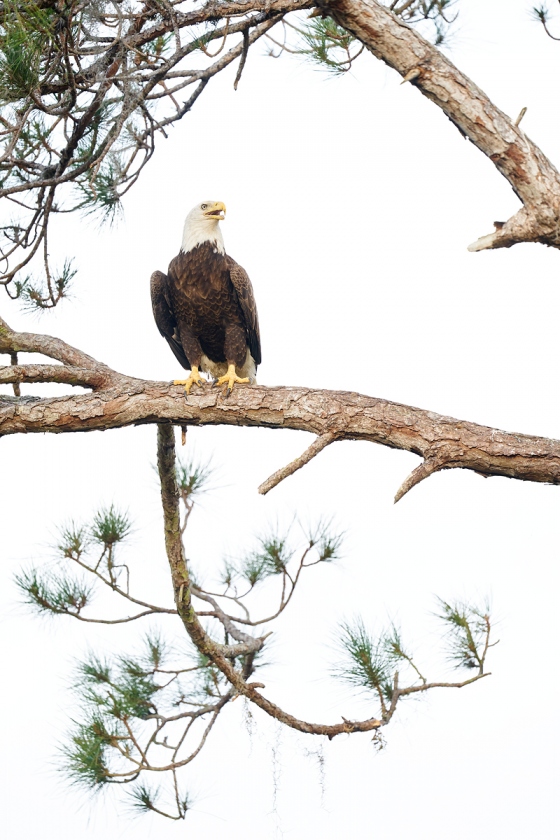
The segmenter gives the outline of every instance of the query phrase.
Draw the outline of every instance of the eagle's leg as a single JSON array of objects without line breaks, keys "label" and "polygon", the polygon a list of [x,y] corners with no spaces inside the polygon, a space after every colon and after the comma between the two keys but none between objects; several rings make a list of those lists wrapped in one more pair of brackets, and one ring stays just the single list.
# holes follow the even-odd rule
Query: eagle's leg
[{"label": "eagle's leg", "polygon": [[213,384],[216,386],[227,385],[227,390],[230,394],[233,389],[234,384],[238,383],[242,384],[249,383],[249,378],[241,378],[236,375],[235,368],[235,364],[229,364],[227,373],[216,380]]},{"label": "eagle's leg", "polygon": [[199,373],[198,366],[193,364],[191,367],[191,372],[189,378],[185,380],[174,380],[173,383],[175,385],[183,385],[185,389],[186,394],[189,395],[193,384],[201,386],[205,384],[205,380],[201,377]]}]

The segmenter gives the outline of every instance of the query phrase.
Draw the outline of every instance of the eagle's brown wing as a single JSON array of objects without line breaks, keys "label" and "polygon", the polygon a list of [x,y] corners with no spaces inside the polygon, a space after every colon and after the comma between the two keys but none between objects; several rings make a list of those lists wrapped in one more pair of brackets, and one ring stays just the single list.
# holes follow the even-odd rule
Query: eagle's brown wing
[{"label": "eagle's brown wing", "polygon": [[257,309],[251,282],[245,270],[230,257],[226,256],[227,263],[230,274],[230,278],[236,291],[246,324],[249,350],[257,366],[261,363],[261,355],[260,336]]},{"label": "eagle's brown wing", "polygon": [[160,271],[156,271],[151,275],[150,288],[153,312],[156,324],[162,336],[164,336],[178,361],[186,369],[190,369],[191,365],[180,342],[176,328],[177,324],[168,290],[168,277]]}]

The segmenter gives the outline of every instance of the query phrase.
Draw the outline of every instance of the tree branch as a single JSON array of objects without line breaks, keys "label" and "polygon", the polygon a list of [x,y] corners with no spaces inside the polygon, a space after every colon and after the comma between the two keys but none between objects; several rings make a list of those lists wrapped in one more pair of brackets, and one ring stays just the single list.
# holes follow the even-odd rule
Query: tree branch
[{"label": "tree branch", "polygon": [[64,365],[53,365],[31,364],[29,365],[13,365],[9,367],[5,366],[0,366],[0,383],[17,383],[26,382],[30,383],[47,382],[66,384],[77,386],[96,388],[105,385],[106,377],[100,372],[94,370],[77,367],[71,367]]},{"label": "tree branch", "polygon": [[208,657],[223,674],[238,694],[245,696],[266,713],[280,722],[298,731],[309,734],[326,735],[330,739],[341,733],[375,731],[384,723],[374,717],[363,721],[344,721],[340,724],[331,725],[315,724],[295,718],[270,701],[257,691],[261,684],[247,683],[243,674],[234,667],[223,652],[223,647],[212,640],[205,632],[192,605],[191,596],[191,583],[185,558],[180,527],[179,500],[175,468],[175,446],[173,429],[169,425],[159,424],[158,429],[158,468],[160,477],[166,549],[170,566],[176,603],[179,615],[191,640],[200,653]]},{"label": "tree branch", "polygon": [[325,433],[317,438],[302,455],[284,467],[277,471],[258,487],[258,493],[265,495],[283,480],[304,466],[324,448],[335,440],[336,436],[331,433]]},{"label": "tree branch", "polygon": [[[185,400],[183,389],[170,383],[136,379],[119,373],[58,339],[48,336],[14,332],[0,318],[0,352],[11,354],[18,350],[46,354],[66,362],[61,366],[16,366],[22,369],[53,368],[53,380],[78,384],[78,377],[83,374],[82,384],[95,388],[95,392],[46,398],[0,395],[0,436],[23,433],[55,433],[106,430],[133,425],[164,423],[181,426],[228,425],[301,430],[315,434],[319,437],[301,457],[272,477],[291,473],[333,440],[364,440],[415,453],[425,460],[400,487],[398,498],[435,470],[458,468],[471,470],[486,476],[495,475],[542,483],[560,484],[560,440],[510,433],[413,407],[355,393],[298,388],[253,386],[236,388],[226,400],[219,391],[208,387]],[[0,366],[0,381],[13,382],[14,365]]]},{"label": "tree branch", "polygon": [[560,249],[560,174],[544,154],[524,133],[519,126],[493,104],[485,93],[463,74],[435,47],[376,0],[322,0],[318,4],[325,14],[332,15],[338,23],[363,43],[374,55],[396,71],[439,107],[464,135],[488,157],[510,184],[524,206],[514,216],[491,233],[469,246],[471,251],[505,247],[521,242],[539,242]]},{"label": "tree branch", "polygon": [[444,463],[435,458],[429,458],[413,470],[411,474],[404,481],[397,492],[394,499],[395,503],[399,501],[411,489],[423,480],[444,467]]},{"label": "tree branch", "polygon": [[72,367],[80,367],[92,370],[106,372],[109,378],[113,372],[107,366],[81,351],[67,344],[60,339],[52,336],[30,333],[18,333],[12,330],[0,316],[0,353],[7,353],[11,354],[19,352],[40,353]]}]

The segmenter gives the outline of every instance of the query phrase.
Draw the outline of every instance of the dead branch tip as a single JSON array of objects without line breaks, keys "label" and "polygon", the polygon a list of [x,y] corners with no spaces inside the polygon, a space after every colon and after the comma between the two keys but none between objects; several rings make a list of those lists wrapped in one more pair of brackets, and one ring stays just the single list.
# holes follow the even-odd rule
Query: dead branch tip
[{"label": "dead branch tip", "polygon": [[329,432],[319,436],[315,440],[302,455],[284,467],[277,471],[258,487],[258,491],[261,495],[265,495],[276,486],[284,479],[292,474],[305,465],[323,449],[335,440],[337,436]]},{"label": "dead branch tip", "polygon": [[527,111],[527,107],[523,107],[514,123],[514,124],[517,128],[524,117]]},{"label": "dead branch tip", "polygon": [[402,80],[400,84],[404,84],[408,82],[411,82],[418,78],[421,74],[421,69],[417,67],[414,67],[406,73]]},{"label": "dead branch tip", "polygon": [[401,485],[395,496],[394,501],[395,505],[406,493],[423,480],[444,467],[444,463],[436,458],[429,458],[413,470],[407,478]]}]

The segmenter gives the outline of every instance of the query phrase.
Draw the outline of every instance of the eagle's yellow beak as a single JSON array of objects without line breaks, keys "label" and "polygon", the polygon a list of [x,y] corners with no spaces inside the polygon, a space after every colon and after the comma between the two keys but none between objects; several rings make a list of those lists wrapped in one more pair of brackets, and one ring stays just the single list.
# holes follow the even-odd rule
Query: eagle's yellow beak
[{"label": "eagle's yellow beak", "polygon": [[206,217],[215,219],[219,221],[224,220],[226,212],[226,205],[222,202],[215,202],[208,210],[206,210],[204,214]]}]

